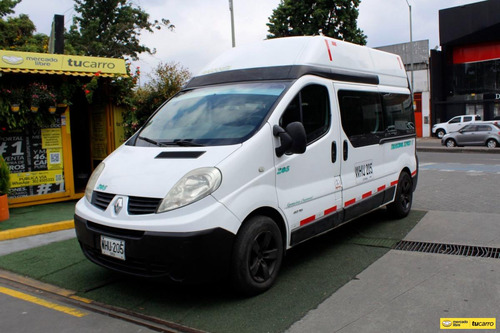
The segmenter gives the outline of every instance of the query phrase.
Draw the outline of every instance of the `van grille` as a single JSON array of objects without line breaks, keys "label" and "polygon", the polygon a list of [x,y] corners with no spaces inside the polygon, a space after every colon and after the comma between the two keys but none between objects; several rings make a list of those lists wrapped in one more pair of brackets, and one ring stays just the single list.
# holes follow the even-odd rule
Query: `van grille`
[{"label": "van grille", "polygon": [[[138,197],[134,197],[130,196],[128,202],[128,213],[131,215],[135,215],[154,214],[156,210],[162,199],[156,198]],[[92,205],[93,205],[102,210],[105,211],[115,196],[115,194],[99,192],[100,191],[94,191],[92,197]]]},{"label": "van grille", "polygon": [[131,215],[135,215],[152,214],[156,212],[156,210],[162,199],[155,198],[137,197],[129,197],[128,208],[128,213]]},{"label": "van grille", "polygon": [[106,193],[95,191],[94,190],[92,197],[92,204],[103,211],[106,210],[109,204],[113,198],[114,198],[115,194]]}]

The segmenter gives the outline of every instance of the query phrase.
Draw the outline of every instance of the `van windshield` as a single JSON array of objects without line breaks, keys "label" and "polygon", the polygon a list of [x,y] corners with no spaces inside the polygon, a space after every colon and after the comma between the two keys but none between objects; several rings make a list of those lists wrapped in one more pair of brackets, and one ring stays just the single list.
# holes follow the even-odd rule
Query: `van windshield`
[{"label": "van windshield", "polygon": [[258,83],[246,83],[198,88],[180,93],[163,106],[143,128],[139,134],[135,145],[149,145],[153,144],[159,146],[175,145],[180,146],[225,145],[241,143],[250,137],[257,131],[276,101],[289,85],[285,82],[262,82]]}]

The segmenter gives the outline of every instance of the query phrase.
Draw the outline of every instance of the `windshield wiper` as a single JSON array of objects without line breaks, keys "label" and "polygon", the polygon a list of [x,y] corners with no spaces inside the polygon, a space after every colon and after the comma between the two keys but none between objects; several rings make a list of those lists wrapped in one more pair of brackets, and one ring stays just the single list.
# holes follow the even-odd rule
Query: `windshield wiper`
[{"label": "windshield wiper", "polygon": [[206,145],[192,142],[192,138],[191,140],[185,140],[177,139],[170,142],[164,142],[161,144],[166,145],[173,145],[185,147],[201,147]]},{"label": "windshield wiper", "polygon": [[162,143],[146,137],[139,136],[138,138],[142,140],[152,144],[160,147],[164,147],[166,145]]}]

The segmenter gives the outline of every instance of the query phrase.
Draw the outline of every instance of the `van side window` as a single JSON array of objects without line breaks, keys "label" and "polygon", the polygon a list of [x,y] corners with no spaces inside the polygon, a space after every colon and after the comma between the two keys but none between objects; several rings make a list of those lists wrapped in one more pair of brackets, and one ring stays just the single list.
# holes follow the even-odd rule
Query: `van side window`
[{"label": "van side window", "polygon": [[294,98],[287,107],[280,120],[279,125],[284,128],[290,123],[297,121],[302,122],[305,128],[308,143],[312,142],[328,132],[330,124],[330,105],[327,87],[319,85],[310,85],[303,88]]},{"label": "van side window", "polygon": [[342,90],[338,92],[342,126],[351,143],[355,147],[359,147],[376,144],[379,144],[381,139],[394,137],[411,134],[415,134],[414,117],[410,95],[372,92]]}]

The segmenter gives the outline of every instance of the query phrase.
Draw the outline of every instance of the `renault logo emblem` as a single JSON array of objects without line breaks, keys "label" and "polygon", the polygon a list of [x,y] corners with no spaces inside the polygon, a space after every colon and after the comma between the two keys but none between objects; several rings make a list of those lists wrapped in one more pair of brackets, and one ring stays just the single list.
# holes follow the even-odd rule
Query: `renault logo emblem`
[{"label": "renault logo emblem", "polygon": [[123,207],[123,198],[121,197],[119,197],[116,201],[114,205],[114,210],[116,214],[120,214],[119,213]]}]

